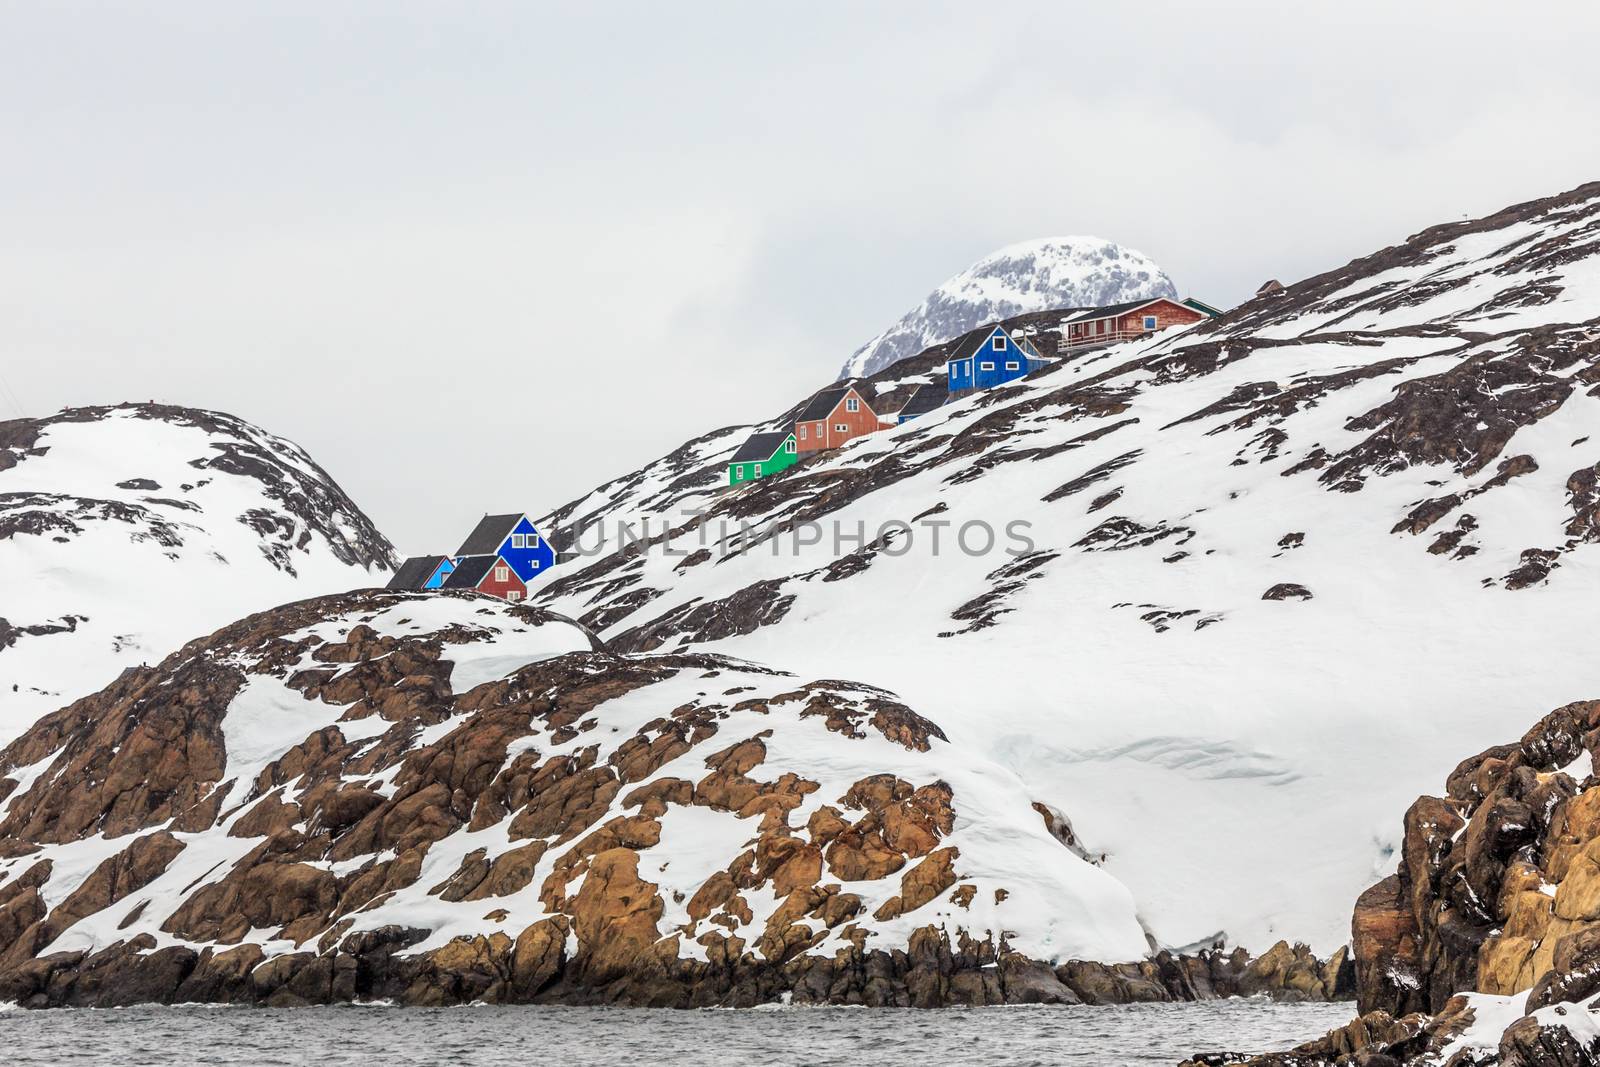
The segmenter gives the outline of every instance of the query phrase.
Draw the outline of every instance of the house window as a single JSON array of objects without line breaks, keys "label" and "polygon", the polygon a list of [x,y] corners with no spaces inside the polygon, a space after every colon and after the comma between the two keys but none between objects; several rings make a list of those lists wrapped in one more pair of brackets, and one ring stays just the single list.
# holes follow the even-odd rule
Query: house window
[{"label": "house window", "polygon": [[742,465],[738,465],[733,468],[734,480],[742,480],[744,473],[744,469]]},{"label": "house window", "polygon": [[520,600],[522,596],[521,592],[514,590],[509,590],[507,596],[507,600],[514,602]]},{"label": "house window", "polygon": [[538,559],[530,560],[530,569],[537,570],[540,566],[540,562]]},{"label": "house window", "polygon": [[1153,315],[1147,315],[1143,317],[1143,328],[1146,330],[1154,330],[1157,326],[1157,316]]},{"label": "house window", "polygon": [[807,438],[807,427],[803,424],[799,426],[798,433],[798,438],[803,440]]},{"label": "house window", "polygon": [[496,566],[494,572],[496,581],[500,582],[504,582],[508,580],[508,568],[504,566]]},{"label": "house window", "polygon": [[792,439],[788,439],[785,444],[785,450],[786,454],[795,454],[796,450],[796,442]]},{"label": "house window", "polygon": [[859,399],[855,397],[850,397],[846,399],[846,408],[847,412],[854,413],[859,411]]},{"label": "house window", "polygon": [[848,425],[844,423],[837,423],[834,427],[835,431],[841,433],[848,433],[849,429]]},{"label": "house window", "polygon": [[1004,351],[1006,346],[1006,338],[1002,335],[995,335],[991,340],[991,346],[993,351]]},{"label": "house window", "polygon": [[993,361],[982,361],[979,365],[980,370],[985,371],[991,371],[994,369],[995,365]]},{"label": "house window", "polygon": [[524,547],[524,539],[522,534],[513,534],[510,539],[512,548],[516,549],[520,549]]},{"label": "house window", "polygon": [[1017,361],[1009,360],[1005,362],[1005,370],[1012,371],[1019,369],[1019,362]]},{"label": "house window", "polygon": [[760,477],[763,472],[762,464],[758,463],[754,464],[753,471],[755,477]]},{"label": "house window", "polygon": [[539,536],[534,533],[525,534],[525,547],[529,549],[534,549],[539,547]]}]

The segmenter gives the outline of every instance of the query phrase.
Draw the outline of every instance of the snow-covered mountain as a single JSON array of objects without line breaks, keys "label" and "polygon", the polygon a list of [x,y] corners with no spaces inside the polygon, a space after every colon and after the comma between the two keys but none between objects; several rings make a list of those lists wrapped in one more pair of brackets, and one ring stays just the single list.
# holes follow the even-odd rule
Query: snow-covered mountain
[{"label": "snow-covered mountain", "polygon": [[893,363],[953,339],[982,324],[1049,309],[1099,306],[1148,297],[1179,296],[1170,278],[1145,255],[1094,236],[1069,236],[1033,240],[1010,245],[986,256],[935,289],[922,303],[858,349],[842,367],[839,379],[870,376]]},{"label": "snow-covered mountain", "polygon": [[[1016,773],[1033,799],[1070,815],[1082,848],[1128,888],[1158,941],[1180,946],[1216,933],[1257,949],[1287,935],[1330,949],[1347,938],[1348,901],[1395,863],[1395,814],[1469,752],[1497,741],[1547,708],[1600,691],[1592,634],[1600,584],[1600,184],[1474,220],[1440,226],[1202,325],[1064,359],[1051,369],[728,491],[723,467],[744,431],[719,429],[557,511],[547,523],[652,519],[647,546],[605,527],[579,537],[579,550],[606,549],[549,573],[530,596],[594,626],[618,649],[718,651],[813,677],[858,678],[891,689],[943,728],[951,743]],[[927,358],[886,368],[866,386],[899,388],[935,372]]]},{"label": "snow-covered mountain", "polygon": [[243,614],[316,593],[382,583],[395,562],[392,545],[301,448],[227,414],[161,405],[72,408],[47,418],[0,422],[0,684],[0,743],[18,734],[37,717],[105,685],[126,667],[157,661],[182,643]]}]

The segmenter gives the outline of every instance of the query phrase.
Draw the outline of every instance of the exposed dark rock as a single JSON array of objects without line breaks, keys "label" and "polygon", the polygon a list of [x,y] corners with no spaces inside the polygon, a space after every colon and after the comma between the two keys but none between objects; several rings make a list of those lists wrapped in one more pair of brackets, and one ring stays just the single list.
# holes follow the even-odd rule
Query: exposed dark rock
[{"label": "exposed dark rock", "polygon": [[1406,814],[1399,870],[1362,893],[1352,917],[1354,980],[1361,1016],[1350,1025],[1287,1052],[1251,1058],[1195,1057],[1192,1064],[1235,1062],[1262,1067],[1350,1067],[1378,1062],[1419,1067],[1440,1062],[1439,1053],[1474,1020],[1474,1012],[1462,992],[1522,997],[1525,1016],[1506,1027],[1495,1048],[1479,1045],[1448,1060],[1451,1067],[1596,1064],[1600,1057],[1592,1000],[1600,991],[1600,780],[1587,771],[1577,780],[1566,769],[1593,759],[1600,736],[1600,700],[1575,702],[1549,713],[1514,744],[1498,745],[1463,761],[1447,779],[1445,797],[1421,797]]}]

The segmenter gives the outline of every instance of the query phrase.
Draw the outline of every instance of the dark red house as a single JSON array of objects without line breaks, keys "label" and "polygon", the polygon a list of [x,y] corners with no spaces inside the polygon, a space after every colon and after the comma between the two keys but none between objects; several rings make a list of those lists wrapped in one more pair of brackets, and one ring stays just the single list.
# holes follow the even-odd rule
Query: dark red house
[{"label": "dark red house", "polygon": [[1163,298],[1133,301],[1085,311],[1064,321],[1060,349],[1113,343],[1135,339],[1171,326],[1186,325],[1211,317],[1204,312],[1173,299]]},{"label": "dark red house", "polygon": [[469,589],[495,596],[514,602],[526,599],[527,587],[508,563],[498,555],[462,556],[457,562],[455,569],[444,582],[442,589]]},{"label": "dark red house", "polygon": [[813,397],[796,419],[795,433],[798,450],[800,454],[838,447],[854,438],[888,428],[854,387],[846,385],[832,387]]}]

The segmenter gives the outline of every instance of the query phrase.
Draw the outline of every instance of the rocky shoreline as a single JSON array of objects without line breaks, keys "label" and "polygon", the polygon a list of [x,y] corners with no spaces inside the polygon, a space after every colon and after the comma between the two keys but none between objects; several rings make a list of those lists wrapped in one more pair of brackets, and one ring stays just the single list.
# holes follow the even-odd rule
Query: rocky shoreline
[{"label": "rocky shoreline", "polygon": [[142,935],[92,954],[66,952],[35,959],[0,974],[0,1001],[31,1009],[63,1007],[109,1008],[142,1004],[211,1003],[284,1007],[379,1001],[415,1006],[442,1006],[468,1003],[598,1005],[674,1008],[749,1007],[771,1003],[931,1008],[1023,1004],[1097,1005],[1197,1001],[1238,996],[1261,996],[1293,1002],[1350,999],[1354,993],[1354,971],[1343,948],[1323,962],[1302,945],[1280,943],[1258,958],[1244,952],[1161,953],[1148,960],[1118,964],[1074,960],[1055,967],[978,941],[955,945],[932,927],[916,931],[906,949],[842,952],[835,958],[800,956],[779,965],[740,960],[720,965],[657,955],[606,984],[592,985],[565,951],[566,922],[554,919],[531,927],[515,940],[500,934],[460,939],[436,951],[408,956],[403,953],[428,931],[393,927],[351,935],[327,952],[296,952],[267,959],[254,944],[227,948],[157,947],[153,937]]}]

